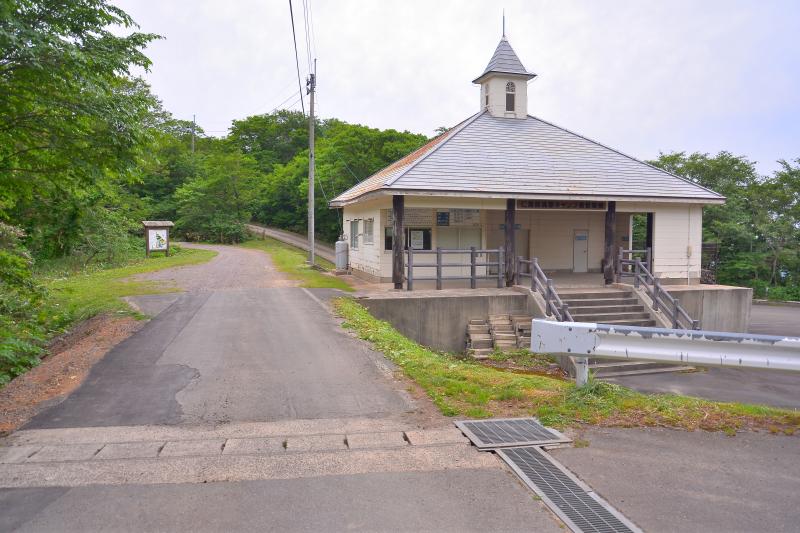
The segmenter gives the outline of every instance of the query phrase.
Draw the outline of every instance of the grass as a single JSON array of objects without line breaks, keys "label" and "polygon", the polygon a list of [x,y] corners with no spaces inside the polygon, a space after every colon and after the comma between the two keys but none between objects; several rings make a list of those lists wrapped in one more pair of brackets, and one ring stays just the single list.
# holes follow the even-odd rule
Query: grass
[{"label": "grass", "polygon": [[500,416],[537,416],[546,424],[561,428],[586,424],[629,427],[651,426],[722,431],[732,434],[743,428],[761,428],[790,435],[800,428],[800,412],[736,403],[723,403],[676,395],[647,395],[613,384],[593,380],[585,387],[577,388],[573,383],[547,376],[521,374],[491,367],[426,348],[403,336],[389,324],[372,317],[366,309],[350,298],[339,298],[333,302],[337,313],[344,318],[344,326],[371,343],[397,365],[410,378],[422,387],[444,415],[477,418]]},{"label": "grass", "polygon": [[[268,237],[264,238],[246,241],[242,246],[267,252],[271,257],[277,268],[288,275],[292,279],[301,281],[301,286],[308,288],[332,288],[350,292],[354,289],[340,278],[319,270],[310,267],[306,262],[308,252]],[[317,262],[320,267],[327,271],[333,270],[335,265],[317,255]]]},{"label": "grass", "polygon": [[217,252],[206,250],[182,248],[173,245],[169,258],[161,254],[148,258],[140,257],[123,266],[86,272],[73,275],[46,279],[45,284],[50,293],[50,306],[57,322],[64,326],[107,312],[126,314],[134,314],[121,297],[169,292],[176,289],[162,286],[156,282],[127,280],[129,277],[162,269],[206,262],[215,256]]}]

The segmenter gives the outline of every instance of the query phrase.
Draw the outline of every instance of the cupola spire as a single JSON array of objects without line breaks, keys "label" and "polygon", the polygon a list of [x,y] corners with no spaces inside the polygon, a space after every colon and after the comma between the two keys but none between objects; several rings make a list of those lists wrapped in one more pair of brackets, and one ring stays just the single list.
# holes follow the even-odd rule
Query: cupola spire
[{"label": "cupola spire", "polygon": [[494,53],[484,71],[473,83],[481,85],[481,108],[487,110],[494,116],[523,119],[527,117],[527,82],[537,75],[527,71],[508,41],[505,34],[505,17],[503,12],[503,34]]}]

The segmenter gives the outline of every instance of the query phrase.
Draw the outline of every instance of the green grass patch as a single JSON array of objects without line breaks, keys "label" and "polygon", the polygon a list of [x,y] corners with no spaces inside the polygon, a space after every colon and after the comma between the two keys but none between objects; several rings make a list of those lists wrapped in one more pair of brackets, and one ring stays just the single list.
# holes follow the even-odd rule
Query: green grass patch
[{"label": "green grass patch", "polygon": [[168,268],[190,265],[206,262],[218,254],[215,251],[172,246],[168,257],[162,254],[153,255],[149,258],[141,256],[130,261],[126,265],[107,269],[93,270],[65,277],[51,278],[44,282],[51,295],[49,307],[54,316],[54,321],[63,327],[105,312],[133,313],[121,297],[170,292],[177,290],[152,281],[136,281],[128,279],[132,276]]},{"label": "green grass patch", "polygon": [[[261,239],[256,239],[245,242],[241,246],[248,248],[261,250],[268,253],[279,270],[289,275],[291,279],[302,281],[301,286],[308,288],[332,288],[350,292],[355,290],[342,279],[325,272],[312,268],[307,263],[307,252],[298,248],[268,237]],[[327,271],[334,270],[334,265],[321,257],[317,256],[317,265]]]},{"label": "green grass patch", "polygon": [[547,376],[521,374],[492,367],[429,349],[403,336],[388,323],[375,318],[362,306],[350,298],[339,298],[333,302],[337,313],[345,319],[344,327],[351,329],[398,365],[406,375],[420,385],[444,415],[483,418],[498,416],[537,416],[547,425],[562,427],[586,424],[629,427],[640,426],[661,426],[688,429],[722,430],[731,433],[742,428],[762,428],[790,434],[800,427],[800,412],[760,406],[716,402],[675,395],[646,395],[614,384],[593,380],[585,387],[578,388],[571,382]]}]

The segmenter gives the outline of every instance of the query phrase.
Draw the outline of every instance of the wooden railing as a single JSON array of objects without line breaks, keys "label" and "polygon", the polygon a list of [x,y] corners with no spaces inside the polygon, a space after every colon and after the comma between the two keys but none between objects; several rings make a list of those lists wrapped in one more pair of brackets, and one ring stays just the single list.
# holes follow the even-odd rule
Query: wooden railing
[{"label": "wooden railing", "polygon": [[636,258],[640,259],[649,271],[653,271],[652,248],[648,247],[644,249],[625,249],[624,247],[620,247],[618,251],[616,265],[616,272],[618,281],[621,276],[623,270],[626,269],[628,273],[632,272],[633,266],[633,262]]},{"label": "wooden railing", "polygon": [[[504,249],[501,247],[497,249],[479,249],[472,247],[468,249],[447,249],[437,248],[433,250],[414,250],[410,248],[406,251],[407,261],[405,265],[407,270],[406,277],[406,287],[408,291],[413,290],[414,281],[436,281],[436,290],[441,290],[443,281],[454,280],[469,280],[471,289],[477,288],[477,279],[496,279],[498,288],[505,286]],[[444,256],[453,254],[470,254],[469,262],[443,262]],[[452,267],[469,267],[470,271],[469,275],[444,275],[444,269]],[[415,268],[435,268],[435,276],[419,276],[415,274]],[[415,258],[421,255],[426,256],[435,256],[435,263],[415,263]],[[478,267],[497,267],[497,273],[491,274],[487,268],[485,274],[478,274]],[[497,261],[490,260],[491,255],[496,255]]]},{"label": "wooden railing", "polygon": [[570,322],[574,321],[569,311],[569,306],[561,300],[555,288],[553,281],[545,275],[538,263],[538,259],[534,258],[527,260],[520,256],[517,259],[517,266],[515,274],[515,283],[521,285],[522,278],[530,278],[530,289],[540,293],[545,301],[545,311],[548,316],[554,316],[558,322]]},{"label": "wooden railing", "polygon": [[692,318],[680,304],[679,299],[674,297],[663,289],[660,282],[650,271],[640,259],[635,259],[621,259],[618,271],[619,277],[630,276],[634,278],[634,287],[639,288],[643,287],[646,293],[652,302],[652,309],[656,312],[660,310],[671,319],[673,329],[700,330],[700,321]]}]

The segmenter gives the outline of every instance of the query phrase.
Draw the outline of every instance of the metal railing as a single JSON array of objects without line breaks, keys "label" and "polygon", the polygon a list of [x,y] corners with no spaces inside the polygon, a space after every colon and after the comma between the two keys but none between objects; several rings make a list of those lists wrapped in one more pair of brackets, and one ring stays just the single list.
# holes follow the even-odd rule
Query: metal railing
[{"label": "metal railing", "polygon": [[564,324],[535,318],[532,322],[531,347],[532,352],[573,356],[576,363],[576,383],[580,386],[588,381],[588,359],[593,357],[626,360],[642,360],[683,365],[712,366],[743,368],[752,368],[800,372],[800,338],[724,332],[694,331],[688,334],[685,330],[648,327],[623,326],[576,322]]},{"label": "metal railing", "polygon": [[[498,288],[505,286],[504,249],[501,247],[497,249],[478,249],[474,246],[468,249],[449,249],[437,248],[433,250],[414,250],[410,248],[406,251],[406,287],[408,291],[413,290],[414,281],[435,281],[437,291],[442,289],[443,281],[454,280],[469,280],[471,289],[477,288],[477,279],[496,279]],[[444,256],[453,254],[470,254],[469,262],[443,262]],[[444,269],[453,267],[469,267],[470,271],[469,275],[444,275]],[[435,276],[420,276],[415,274],[415,269],[420,268],[435,268]],[[435,263],[416,263],[414,258],[421,255],[426,256],[435,256]],[[485,274],[478,274],[478,267],[487,267]],[[497,273],[490,273],[488,267],[497,267]],[[489,260],[492,255],[498,256],[496,261]]]},{"label": "metal railing", "polygon": [[652,248],[648,247],[644,249],[625,249],[624,247],[620,247],[618,251],[616,265],[618,278],[621,276],[623,271],[627,268],[630,273],[632,262],[637,258],[643,261],[649,271],[653,271],[653,263]]},{"label": "metal railing", "polygon": [[[653,311],[662,311],[669,319],[674,329],[700,330],[700,321],[693,319],[681,305],[679,299],[673,296],[663,288],[660,282],[647,268],[639,258],[631,260],[625,259],[619,260],[618,274],[620,279],[627,276],[633,278],[635,288],[644,288],[645,292],[651,300]],[[630,269],[624,268],[630,266]]]},{"label": "metal railing", "polygon": [[[561,300],[556,290],[552,279],[548,278],[539,265],[537,257],[527,260],[520,256],[517,259],[517,266],[515,274],[515,284],[521,285],[521,278],[530,278],[531,282],[530,287],[533,291],[539,292],[545,300],[545,311],[548,316],[554,316],[558,322],[572,322],[573,319],[569,311],[569,306]],[[523,267],[527,265],[527,271]]]}]

